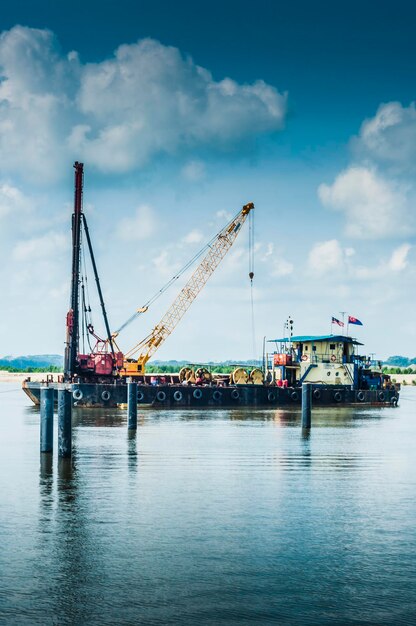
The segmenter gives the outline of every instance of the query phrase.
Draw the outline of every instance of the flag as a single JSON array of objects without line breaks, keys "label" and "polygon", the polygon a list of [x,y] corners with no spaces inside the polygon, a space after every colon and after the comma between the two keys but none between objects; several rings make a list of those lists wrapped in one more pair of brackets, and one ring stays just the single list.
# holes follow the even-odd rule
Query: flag
[{"label": "flag", "polygon": [[336,318],[334,317],[332,317],[331,325],[332,324],[336,324],[342,327],[344,326],[344,322],[342,322]]},{"label": "flag", "polygon": [[349,316],[348,319],[348,324],[363,325],[361,321],[356,318],[352,316]]}]

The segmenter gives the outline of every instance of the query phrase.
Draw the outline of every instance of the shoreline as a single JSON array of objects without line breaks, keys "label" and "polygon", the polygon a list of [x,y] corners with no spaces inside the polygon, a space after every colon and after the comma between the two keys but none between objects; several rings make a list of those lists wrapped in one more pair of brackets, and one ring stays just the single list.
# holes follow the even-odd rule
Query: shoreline
[{"label": "shoreline", "polygon": [[57,377],[61,375],[55,372],[54,373],[46,372],[37,372],[33,373],[23,372],[14,372],[0,371],[0,383],[22,382],[29,377],[33,381],[39,382],[46,381],[46,376],[53,376],[53,380],[57,382]]}]

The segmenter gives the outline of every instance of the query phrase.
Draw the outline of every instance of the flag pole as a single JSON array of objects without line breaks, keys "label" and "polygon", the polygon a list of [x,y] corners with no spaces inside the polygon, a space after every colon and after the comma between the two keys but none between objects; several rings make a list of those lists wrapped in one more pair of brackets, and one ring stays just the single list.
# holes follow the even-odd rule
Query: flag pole
[{"label": "flag pole", "polygon": [[344,311],[339,312],[342,314],[342,320],[343,336],[345,332],[345,330],[344,317],[346,312]]}]

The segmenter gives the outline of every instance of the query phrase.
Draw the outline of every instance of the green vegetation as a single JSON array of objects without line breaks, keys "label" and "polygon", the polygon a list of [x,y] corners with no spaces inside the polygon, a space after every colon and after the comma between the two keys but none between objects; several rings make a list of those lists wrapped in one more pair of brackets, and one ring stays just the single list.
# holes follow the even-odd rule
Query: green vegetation
[{"label": "green vegetation", "polygon": [[405,357],[398,355],[394,356],[392,356],[388,358],[385,362],[386,366],[402,368],[407,367],[413,364],[416,364],[416,357],[412,358]]},{"label": "green vegetation", "polygon": [[176,373],[181,369],[176,366],[170,365],[146,365],[146,372],[151,374],[154,373]]},{"label": "green vegetation", "polygon": [[383,373],[390,374],[411,374],[415,373],[415,369],[410,367],[403,368],[401,367],[383,367]]},{"label": "green vegetation", "polygon": [[0,365],[0,371],[5,371],[11,373],[62,373],[62,368],[53,365],[42,367],[27,367],[23,369],[10,366]]},{"label": "green vegetation", "polygon": [[258,366],[254,365],[240,364],[232,365],[219,363],[217,364],[209,364],[205,365],[199,364],[191,364],[177,363],[176,365],[150,364],[146,364],[146,373],[153,374],[178,373],[182,367],[186,366],[191,367],[196,370],[199,367],[206,367],[209,371],[217,373],[228,374],[232,373],[236,367],[242,366],[250,370]]}]

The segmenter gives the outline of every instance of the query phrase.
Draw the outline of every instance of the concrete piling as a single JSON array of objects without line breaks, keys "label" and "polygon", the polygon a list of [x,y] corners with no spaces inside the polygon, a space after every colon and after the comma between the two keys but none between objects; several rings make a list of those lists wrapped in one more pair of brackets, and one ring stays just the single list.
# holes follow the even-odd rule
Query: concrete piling
[{"label": "concrete piling", "polygon": [[311,429],[311,420],[312,398],[312,387],[311,383],[303,383],[302,386],[302,429]]},{"label": "concrete piling", "polygon": [[128,426],[128,430],[137,430],[137,382],[128,382],[127,387],[127,396]]},{"label": "concrete piling", "polygon": [[49,453],[53,451],[53,423],[54,401],[54,389],[49,387],[42,387],[40,394],[40,453]]},{"label": "concrete piling", "polygon": [[70,457],[72,453],[72,396],[71,391],[64,389],[58,389],[58,449],[59,457],[64,458]]}]

